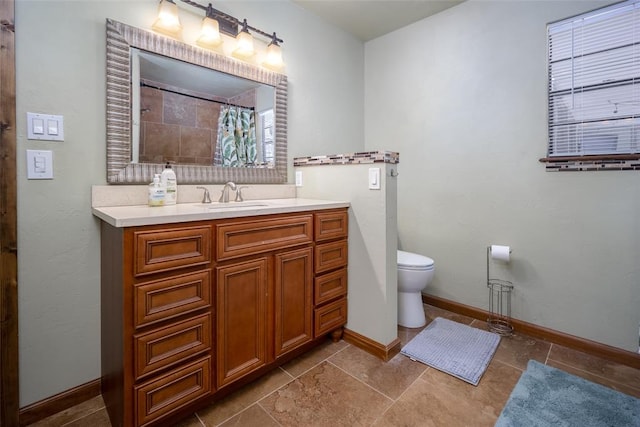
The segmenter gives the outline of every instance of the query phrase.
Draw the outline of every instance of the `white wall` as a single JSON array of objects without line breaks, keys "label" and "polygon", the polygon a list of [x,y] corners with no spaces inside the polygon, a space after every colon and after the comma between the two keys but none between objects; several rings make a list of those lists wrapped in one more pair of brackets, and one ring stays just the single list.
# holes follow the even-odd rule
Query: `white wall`
[{"label": "white wall", "polygon": [[[349,201],[351,205],[349,211],[348,292],[348,321],[347,328],[385,346],[393,343],[397,336],[397,233],[396,178],[390,176],[391,169],[397,170],[397,164],[369,164],[306,166],[295,169],[303,173],[303,186],[297,189],[297,197]],[[381,190],[371,190],[368,187],[368,168],[381,168]]]},{"label": "white wall", "polygon": [[[16,40],[18,147],[18,192],[20,404],[24,406],[100,377],[99,225],[90,210],[92,184],[105,184],[106,166],[105,125],[105,19],[109,18],[149,30],[157,11],[157,0],[116,1],[112,0],[41,1],[16,0]],[[240,18],[245,17],[256,27],[276,32],[284,41],[283,48],[289,82],[289,157],[329,152],[358,151],[363,147],[363,44],[350,36],[332,27],[288,1],[229,2],[215,2],[217,8]],[[65,141],[60,143],[28,141],[26,137],[26,111],[64,115]],[[25,176],[25,149],[53,149],[55,179],[51,181],[28,181]],[[200,17],[188,14],[189,6],[181,5],[183,25],[198,25]]]},{"label": "white wall", "polygon": [[604,3],[554,1],[470,1],[365,44],[365,149],[372,150],[384,148],[400,152],[401,173],[398,179],[399,247],[431,256],[436,262],[435,280],[425,292],[482,309],[488,309],[485,257],[487,244],[503,244],[513,246],[512,262],[502,278],[515,281],[512,317],[631,351],[637,351],[640,309],[640,177],[636,171],[549,173],[538,159],[546,155],[546,23],[596,8]]}]

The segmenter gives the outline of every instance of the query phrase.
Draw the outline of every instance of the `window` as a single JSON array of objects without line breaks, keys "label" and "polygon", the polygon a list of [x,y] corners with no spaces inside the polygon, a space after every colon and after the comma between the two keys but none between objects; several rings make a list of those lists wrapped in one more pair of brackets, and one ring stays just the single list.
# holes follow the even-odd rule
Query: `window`
[{"label": "window", "polygon": [[640,153],[640,1],[634,0],[621,3],[548,25],[548,91],[549,132],[548,157],[635,154]]},{"label": "window", "polygon": [[263,152],[263,158],[265,163],[273,167],[275,160],[275,143],[274,120],[274,112],[272,108],[259,113],[261,134],[260,142]]}]

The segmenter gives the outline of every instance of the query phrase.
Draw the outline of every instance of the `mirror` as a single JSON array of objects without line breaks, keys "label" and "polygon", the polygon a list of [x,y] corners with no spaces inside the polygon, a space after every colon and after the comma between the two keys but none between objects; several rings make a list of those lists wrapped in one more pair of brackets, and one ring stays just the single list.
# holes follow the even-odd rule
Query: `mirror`
[{"label": "mirror", "polygon": [[271,86],[134,48],[131,48],[132,104],[132,162],[163,164],[168,161],[179,165],[191,165],[237,167],[274,167],[275,142],[273,128],[274,90]]},{"label": "mirror", "polygon": [[[175,162],[173,166],[180,184],[218,183],[229,181],[240,183],[283,183],[287,181],[287,80],[286,76],[172,39],[108,19],[107,24],[107,182],[114,184],[145,184],[152,181],[154,173],[160,173],[166,160]],[[151,115],[149,100],[144,93],[148,86],[155,86],[154,90],[179,92],[180,96],[195,95],[196,102],[204,102],[207,109],[232,105],[246,109],[246,100],[239,95],[250,93],[253,105],[256,147],[228,160],[217,135],[218,124],[210,124],[211,143],[202,156],[180,156],[175,146],[164,153],[156,149],[145,150],[145,114]],[[148,141],[155,141],[168,130],[149,124],[149,129],[154,135],[146,135]],[[194,76],[207,73],[207,84],[199,84]]]}]

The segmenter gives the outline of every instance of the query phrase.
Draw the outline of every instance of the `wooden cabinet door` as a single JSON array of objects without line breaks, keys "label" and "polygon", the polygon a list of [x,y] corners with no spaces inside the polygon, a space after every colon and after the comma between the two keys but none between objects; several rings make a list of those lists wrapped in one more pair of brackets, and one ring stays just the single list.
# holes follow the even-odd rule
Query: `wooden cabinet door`
[{"label": "wooden cabinet door", "polygon": [[216,290],[217,372],[217,384],[220,388],[269,363],[267,350],[268,312],[268,257],[262,257],[253,260],[216,268],[217,276]]},{"label": "wooden cabinet door", "polygon": [[278,357],[295,348],[313,339],[312,315],[313,311],[313,249],[309,247],[275,255],[275,354]]}]

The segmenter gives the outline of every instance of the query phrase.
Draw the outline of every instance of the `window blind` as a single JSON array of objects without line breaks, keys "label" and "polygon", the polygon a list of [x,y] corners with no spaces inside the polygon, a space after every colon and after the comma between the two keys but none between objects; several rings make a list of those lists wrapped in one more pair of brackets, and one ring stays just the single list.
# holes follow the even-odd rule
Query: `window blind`
[{"label": "window blind", "polygon": [[572,156],[640,153],[640,1],[634,0],[621,3],[548,25],[548,90],[549,134],[548,156]]}]

